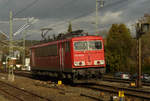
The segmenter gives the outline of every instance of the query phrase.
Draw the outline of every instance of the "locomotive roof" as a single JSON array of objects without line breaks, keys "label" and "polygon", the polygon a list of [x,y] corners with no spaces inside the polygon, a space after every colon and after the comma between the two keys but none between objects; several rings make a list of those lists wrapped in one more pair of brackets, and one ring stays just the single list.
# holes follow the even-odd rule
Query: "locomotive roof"
[{"label": "locomotive roof", "polygon": [[45,43],[41,43],[33,46],[30,48],[35,48],[49,45],[58,43],[72,40],[73,41],[83,40],[92,39],[96,39],[94,40],[98,39],[102,39],[100,40],[104,39],[100,36],[95,36],[90,35],[86,36],[81,36],[68,38],[60,40],[56,40]]}]

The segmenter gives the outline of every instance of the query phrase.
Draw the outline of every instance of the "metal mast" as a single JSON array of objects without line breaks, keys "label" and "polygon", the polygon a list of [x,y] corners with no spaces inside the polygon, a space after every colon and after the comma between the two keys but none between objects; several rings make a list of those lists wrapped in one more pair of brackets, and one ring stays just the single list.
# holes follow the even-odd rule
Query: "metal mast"
[{"label": "metal mast", "polygon": [[10,28],[9,31],[9,56],[12,57],[13,55],[13,47],[12,43],[13,39],[13,33],[12,29],[13,31],[12,24],[12,19],[13,21],[12,15],[12,11],[10,11],[9,16],[10,16],[9,27]]},{"label": "metal mast", "polygon": [[98,19],[98,10],[99,6],[98,8],[99,4],[101,8],[104,6],[104,0],[99,0],[101,1],[97,0],[96,1],[96,15],[95,24],[96,28],[96,32],[97,34],[99,30],[98,29],[98,24],[99,20]]},{"label": "metal mast", "polygon": [[13,68],[12,57],[13,59],[13,28],[12,23],[13,21],[12,12],[11,10],[9,14],[10,18],[9,16],[10,20],[9,23],[10,27],[9,31],[10,29],[9,36],[9,55],[6,59],[6,61],[9,57],[9,62],[8,67],[9,65],[8,69],[9,67],[8,73],[9,71],[8,76],[8,80],[13,81],[14,81],[14,77]]},{"label": "metal mast", "polygon": [[23,59],[22,57],[23,61],[22,59],[23,67],[24,69],[25,65],[25,41],[26,35],[26,31],[24,31],[23,34]]},{"label": "metal mast", "polygon": [[96,0],[96,18],[95,21],[96,19],[95,25],[96,23],[96,32],[98,32],[98,0]]}]

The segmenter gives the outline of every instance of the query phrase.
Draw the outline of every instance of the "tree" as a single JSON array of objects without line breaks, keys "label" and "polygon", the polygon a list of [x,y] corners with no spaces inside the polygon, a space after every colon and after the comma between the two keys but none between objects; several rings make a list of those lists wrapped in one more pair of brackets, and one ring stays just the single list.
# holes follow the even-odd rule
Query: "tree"
[{"label": "tree", "polygon": [[127,25],[121,24],[113,24],[109,31],[109,33],[106,40],[107,40],[106,49],[106,61],[109,67],[112,72],[117,71],[127,70],[131,69],[127,67],[129,67],[128,61],[130,57],[130,53],[132,48],[132,42],[131,35],[129,29],[125,26]]},{"label": "tree", "polygon": [[71,22],[69,22],[68,31],[68,33],[71,33],[72,31],[72,26]]},{"label": "tree", "polygon": [[[149,32],[146,33],[142,35],[141,40],[142,38],[142,43],[141,41],[142,47],[141,49],[142,53],[142,68],[143,72],[149,72],[150,74],[150,67],[149,69],[150,65],[150,29]],[[147,23],[149,23],[150,25],[150,15],[149,14],[145,14],[143,18],[142,16],[142,22]]]}]

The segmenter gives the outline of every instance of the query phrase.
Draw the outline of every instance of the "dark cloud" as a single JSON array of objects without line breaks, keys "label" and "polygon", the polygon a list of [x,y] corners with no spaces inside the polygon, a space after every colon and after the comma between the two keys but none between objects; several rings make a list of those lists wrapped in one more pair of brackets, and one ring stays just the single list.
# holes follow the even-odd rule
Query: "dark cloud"
[{"label": "dark cloud", "polygon": [[[40,19],[40,21],[35,24],[31,27],[31,29],[38,30],[41,28],[46,27],[51,27],[53,28],[55,33],[59,32],[64,31],[67,29],[68,23],[70,21],[72,21],[73,25],[73,29],[81,28],[85,28],[85,30],[92,33],[95,32],[95,26],[93,22],[95,21],[95,1],[97,0],[0,0],[0,20],[3,21],[8,21],[9,17],[9,12],[10,8],[13,12],[13,15],[15,15],[15,17],[34,17]],[[150,13],[149,9],[150,9],[149,4],[150,6],[150,0],[104,0],[105,4],[103,8],[99,8],[99,28],[104,28],[109,26],[113,23],[124,23],[128,24],[133,22],[144,15],[144,13]],[[0,27],[1,30],[7,33],[9,32],[9,25],[7,24],[1,24]],[[25,21],[21,21],[23,22],[16,22],[12,25],[14,25],[14,33],[19,27],[19,26],[25,23]],[[36,36],[36,37],[40,36],[40,31]],[[33,34],[32,38],[36,35],[34,34]]]},{"label": "dark cloud", "polygon": [[[0,5],[5,6],[4,9],[0,10],[1,13],[2,11],[4,16],[8,16],[9,9],[13,9],[12,10],[14,14],[18,13],[15,17],[25,17],[32,16],[40,18],[62,18],[71,17],[77,15],[81,13],[84,13],[85,11],[90,9],[93,8],[94,4],[94,2],[90,0],[60,0],[62,1],[58,0],[9,0],[9,2],[6,2],[3,0]],[[17,12],[21,12],[19,13]],[[1,18],[3,18],[2,16]]]}]

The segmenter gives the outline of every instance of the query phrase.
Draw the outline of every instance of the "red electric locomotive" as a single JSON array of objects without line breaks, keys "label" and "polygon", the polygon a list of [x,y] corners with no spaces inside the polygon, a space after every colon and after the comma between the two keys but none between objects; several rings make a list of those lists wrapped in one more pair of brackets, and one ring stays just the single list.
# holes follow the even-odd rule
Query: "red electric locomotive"
[{"label": "red electric locomotive", "polygon": [[41,44],[35,45],[31,47],[31,69],[34,74],[47,75],[58,77],[66,78],[70,79],[74,79],[93,78],[100,78],[102,73],[105,71],[105,67],[104,48],[104,44],[102,37],[98,36],[79,36],[75,37],[71,37],[65,38],[61,40],[53,41]]}]

